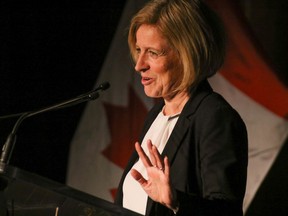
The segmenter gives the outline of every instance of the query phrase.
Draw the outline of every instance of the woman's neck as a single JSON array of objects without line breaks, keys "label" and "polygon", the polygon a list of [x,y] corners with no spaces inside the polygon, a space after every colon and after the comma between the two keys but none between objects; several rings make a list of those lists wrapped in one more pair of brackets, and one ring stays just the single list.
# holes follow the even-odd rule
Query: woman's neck
[{"label": "woman's neck", "polygon": [[163,110],[163,114],[166,115],[174,115],[180,113],[184,107],[186,103],[189,99],[189,96],[187,92],[182,92],[177,94],[171,99],[165,99],[164,97],[165,105]]}]

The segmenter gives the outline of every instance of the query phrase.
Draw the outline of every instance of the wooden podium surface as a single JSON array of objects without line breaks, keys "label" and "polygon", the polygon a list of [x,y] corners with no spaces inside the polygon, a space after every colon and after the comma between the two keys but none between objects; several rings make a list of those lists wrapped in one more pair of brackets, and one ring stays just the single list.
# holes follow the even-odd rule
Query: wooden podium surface
[{"label": "wooden podium surface", "polygon": [[129,216],[140,216],[138,214],[123,208],[105,200],[93,196],[82,192],[65,185],[53,181],[32,173],[20,169],[15,167],[8,166],[6,172],[0,176],[0,215],[9,216],[80,216],[114,216],[118,215]]}]

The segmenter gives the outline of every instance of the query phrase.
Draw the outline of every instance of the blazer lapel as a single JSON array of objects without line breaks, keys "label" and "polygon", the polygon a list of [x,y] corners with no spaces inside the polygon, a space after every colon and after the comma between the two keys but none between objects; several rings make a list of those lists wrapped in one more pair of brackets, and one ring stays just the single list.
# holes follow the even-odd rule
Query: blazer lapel
[{"label": "blazer lapel", "polygon": [[170,165],[172,166],[173,165],[173,161],[176,155],[177,150],[183,142],[182,140],[183,140],[188,129],[190,125],[190,116],[194,114],[199,106],[201,102],[207,95],[211,94],[212,90],[212,89],[207,81],[203,81],[192,93],[191,91],[191,96],[190,98],[184,107],[182,112],[171,134],[163,151],[162,155],[168,157]]}]

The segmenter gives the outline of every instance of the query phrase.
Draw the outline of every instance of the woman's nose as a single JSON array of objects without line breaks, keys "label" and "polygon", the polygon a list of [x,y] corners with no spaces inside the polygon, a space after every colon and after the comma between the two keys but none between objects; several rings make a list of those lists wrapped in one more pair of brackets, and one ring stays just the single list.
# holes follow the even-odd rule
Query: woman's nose
[{"label": "woman's nose", "polygon": [[147,61],[146,56],[145,54],[140,54],[137,59],[136,61],[135,70],[139,72],[143,72],[147,70],[149,67],[149,65]]}]

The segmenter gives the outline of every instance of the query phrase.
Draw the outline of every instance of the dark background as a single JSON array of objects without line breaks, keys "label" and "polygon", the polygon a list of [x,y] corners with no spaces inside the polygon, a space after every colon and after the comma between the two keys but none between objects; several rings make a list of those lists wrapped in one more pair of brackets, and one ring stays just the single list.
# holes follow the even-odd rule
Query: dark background
[{"label": "dark background", "polygon": [[[36,1],[8,0],[0,0],[0,116],[37,109],[66,100],[93,89],[95,83],[105,57],[125,4],[125,0],[83,0],[79,1],[63,0],[56,1],[40,0]],[[85,105],[81,104],[67,109],[46,113],[26,119],[19,128],[17,140],[10,164],[59,182],[65,183],[66,169],[70,143]],[[288,25],[287,0],[240,0],[239,5],[239,10],[243,10],[250,25],[269,62],[282,82],[288,86],[288,40]],[[264,182],[265,189],[260,191],[256,198],[261,202],[252,205],[251,215],[256,216],[257,209],[262,208],[272,189],[269,185],[273,184],[273,190],[278,192],[274,206],[280,205],[279,196],[287,200],[288,184],[282,184],[288,180],[287,170],[288,152],[287,141],[276,163],[277,168],[273,169],[274,177]],[[1,118],[0,123],[0,147],[3,145],[17,118]],[[281,175],[282,181],[276,177]]]},{"label": "dark background", "polygon": [[[69,99],[93,89],[95,83],[116,28],[126,1],[120,0],[91,1],[87,0],[75,1],[44,1],[17,1],[1,0],[1,24],[0,28],[1,34],[0,47],[1,56],[0,65],[0,116],[38,109]],[[24,120],[19,128],[17,140],[10,164],[61,182],[65,182],[67,160],[69,145],[85,104],[81,104],[74,107],[42,114]],[[17,118],[0,119],[0,145],[3,145]]]}]

